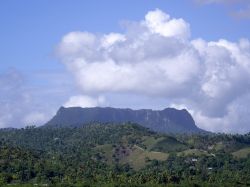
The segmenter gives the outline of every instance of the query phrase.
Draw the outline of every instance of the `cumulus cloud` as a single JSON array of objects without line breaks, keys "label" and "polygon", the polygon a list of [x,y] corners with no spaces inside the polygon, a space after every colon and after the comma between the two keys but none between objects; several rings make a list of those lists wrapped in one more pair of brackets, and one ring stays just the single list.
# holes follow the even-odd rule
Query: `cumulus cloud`
[{"label": "cumulus cloud", "polygon": [[101,105],[105,104],[105,98],[101,96],[100,96],[97,98],[92,97],[83,95],[78,95],[76,96],[69,97],[71,98],[63,105],[66,107],[90,107],[103,106]]},{"label": "cumulus cloud", "polygon": [[[58,47],[58,55],[61,60],[73,74],[78,85],[84,95],[97,95],[101,96],[108,93],[137,95],[146,96],[152,98],[167,98],[170,104],[186,106],[192,112],[198,125],[202,128],[209,130],[220,131],[250,131],[250,125],[246,122],[250,119],[246,108],[248,99],[250,84],[250,43],[248,39],[241,39],[237,42],[232,42],[222,39],[218,41],[206,41],[202,39],[190,39],[191,33],[189,23],[180,18],[174,18],[159,9],[147,13],[144,20],[139,22],[127,23],[124,33],[97,34],[84,31],[71,32],[64,36]],[[82,103],[86,105],[98,105],[98,101],[80,96],[75,96],[69,100],[72,105]],[[241,125],[241,129],[236,129]]]},{"label": "cumulus cloud", "polygon": [[[118,92],[128,92],[135,91],[139,93],[149,93],[153,95],[161,93],[172,95],[172,90],[176,89],[180,92],[188,87],[189,83],[193,82],[192,79],[197,76],[196,73],[199,68],[199,64],[196,55],[199,55],[192,49],[187,47],[187,34],[189,31],[188,23],[181,19],[172,19],[160,10],[156,10],[148,13],[143,21],[137,26],[143,28],[143,33],[138,33],[138,36],[133,36],[114,33],[107,35],[99,36],[86,32],[72,32],[64,36],[58,50],[59,54],[63,61],[75,75],[79,85],[84,93],[91,93],[111,91]],[[184,52],[179,54],[179,50]],[[181,85],[177,88],[176,84]],[[157,22],[154,26],[153,22]]]},{"label": "cumulus cloud", "polygon": [[190,34],[189,29],[189,24],[182,19],[178,19],[172,18],[167,14],[158,9],[157,9],[153,11],[149,11],[145,17],[145,26],[153,33],[157,33],[163,36],[168,37],[174,37],[187,38],[189,35]]}]

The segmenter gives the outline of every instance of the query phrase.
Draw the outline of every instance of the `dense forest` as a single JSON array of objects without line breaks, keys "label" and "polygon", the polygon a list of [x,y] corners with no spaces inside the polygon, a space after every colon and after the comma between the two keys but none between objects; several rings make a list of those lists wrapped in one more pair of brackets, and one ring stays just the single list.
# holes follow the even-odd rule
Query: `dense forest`
[{"label": "dense forest", "polygon": [[37,127],[31,126],[21,129],[4,129],[0,130],[0,186],[46,186],[250,186],[250,134],[241,135],[219,134],[162,134],[153,132],[148,129],[132,123],[121,124],[123,125],[107,124],[91,124],[80,127],[64,127],[60,128],[52,127]]}]

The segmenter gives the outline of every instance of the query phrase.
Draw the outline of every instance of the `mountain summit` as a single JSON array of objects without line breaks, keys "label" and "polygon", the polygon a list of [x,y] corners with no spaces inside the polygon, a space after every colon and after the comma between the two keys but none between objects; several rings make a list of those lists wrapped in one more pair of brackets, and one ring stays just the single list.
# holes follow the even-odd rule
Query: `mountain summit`
[{"label": "mountain summit", "polygon": [[154,131],[160,132],[171,133],[187,133],[204,132],[196,126],[194,121],[192,117],[186,109],[179,110],[172,108],[167,108],[163,110],[139,109],[141,110],[124,109],[112,108],[108,107],[104,108],[99,107],[89,108],[73,107],[67,108],[61,107],[53,118],[44,125],[49,126],[57,126],[61,127],[70,126],[80,126],[86,124],[95,122],[100,123],[121,123],[130,122],[137,123]]}]

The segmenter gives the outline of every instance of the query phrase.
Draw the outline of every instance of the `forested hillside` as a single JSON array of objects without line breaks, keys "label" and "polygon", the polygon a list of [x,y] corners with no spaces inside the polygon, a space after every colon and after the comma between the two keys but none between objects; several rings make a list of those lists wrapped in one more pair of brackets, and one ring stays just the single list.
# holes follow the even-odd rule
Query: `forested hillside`
[{"label": "forested hillside", "polygon": [[117,185],[132,186],[162,186],[166,185],[179,186],[250,186],[250,134],[240,135],[212,134],[183,134],[169,135],[156,133],[138,125],[130,123],[121,125],[111,124],[91,124],[76,128],[76,127],[55,128],[49,127],[27,127],[23,129],[4,129],[0,130],[0,186],[12,185],[35,186],[113,186]]}]

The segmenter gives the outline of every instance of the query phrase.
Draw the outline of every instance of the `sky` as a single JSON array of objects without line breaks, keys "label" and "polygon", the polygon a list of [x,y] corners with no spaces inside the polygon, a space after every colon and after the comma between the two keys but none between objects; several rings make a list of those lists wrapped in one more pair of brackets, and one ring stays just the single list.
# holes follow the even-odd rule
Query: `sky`
[{"label": "sky", "polygon": [[168,107],[185,108],[191,113],[199,127],[214,132],[239,133],[245,133],[250,131],[250,111],[248,105],[250,101],[250,4],[248,0],[189,0],[119,1],[111,0],[101,1],[93,0],[89,1],[75,0],[39,0],[35,1],[29,0],[1,0],[0,5],[0,111],[0,128],[11,127],[23,127],[27,125],[42,125],[54,115],[60,106],[70,107],[74,106],[89,107],[99,106],[140,109],[145,108],[160,110]]}]

